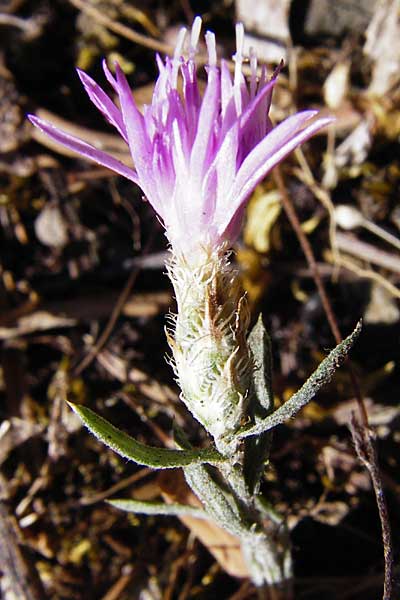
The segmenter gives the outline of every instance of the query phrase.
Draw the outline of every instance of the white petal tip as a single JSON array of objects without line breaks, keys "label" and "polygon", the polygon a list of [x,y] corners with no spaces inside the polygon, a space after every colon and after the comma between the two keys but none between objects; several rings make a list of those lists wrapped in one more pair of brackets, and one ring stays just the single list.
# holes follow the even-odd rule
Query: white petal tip
[{"label": "white petal tip", "polygon": [[192,29],[191,28],[190,47],[190,53],[194,56],[197,51],[197,48],[202,25],[202,20],[200,16],[196,16],[193,22]]},{"label": "white petal tip", "polygon": [[207,31],[205,37],[208,53],[209,60],[208,61],[210,67],[215,67],[217,64],[216,41],[214,32]]},{"label": "white petal tip", "polygon": [[180,57],[182,56],[183,48],[187,31],[186,27],[182,27],[179,32],[178,34],[177,41],[175,46],[174,55],[174,59],[175,61],[179,61]]},{"label": "white petal tip", "polygon": [[243,23],[239,22],[240,23],[237,23],[235,28],[236,34],[236,42],[237,54],[241,55],[243,54],[244,40],[244,27]]}]

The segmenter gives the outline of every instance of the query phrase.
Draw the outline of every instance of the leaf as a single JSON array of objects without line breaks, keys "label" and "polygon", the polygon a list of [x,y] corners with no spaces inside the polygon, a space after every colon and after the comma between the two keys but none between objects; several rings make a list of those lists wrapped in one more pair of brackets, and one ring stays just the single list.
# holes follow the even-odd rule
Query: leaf
[{"label": "leaf", "polygon": [[[257,424],[261,422],[272,412],[274,405],[272,390],[272,357],[271,340],[264,326],[261,313],[249,336],[248,342],[255,364],[252,376],[252,389],[250,395],[248,411],[250,418]],[[244,470],[246,482],[251,494],[258,493],[259,484],[264,470],[264,466],[269,456],[272,439],[272,431],[268,431],[258,436],[253,436],[246,440],[244,459]]]},{"label": "leaf", "polygon": [[243,234],[245,243],[247,247],[252,247],[259,253],[264,254],[269,252],[271,247],[272,230],[282,210],[282,205],[280,195],[278,191],[274,190],[268,192],[260,193],[256,190],[249,203],[246,214],[246,222]]},{"label": "leaf", "polygon": [[243,429],[237,433],[239,438],[244,438],[261,434],[291,418],[314,397],[321,387],[330,381],[336,371],[344,361],[348,353],[361,332],[362,324],[360,320],[354,331],[332,351],[322,362],[313,374],[309,378],[298,392],[292,396],[289,400],[275,411],[269,416],[250,428]]},{"label": "leaf", "polygon": [[[183,469],[186,482],[201,502],[207,515],[224,529],[233,535],[240,537],[248,533],[250,525],[244,521],[234,496],[220,486],[211,473],[211,469],[201,465],[191,465]],[[174,435],[176,444],[187,451],[191,446],[183,430],[176,424],[174,424]]]},{"label": "leaf", "polygon": [[175,516],[179,517],[188,516],[205,519],[209,519],[205,512],[201,508],[179,504],[167,504],[163,502],[158,502],[142,501],[131,499],[115,499],[113,500],[108,500],[107,503],[118,509],[128,512],[139,514],[165,516]]},{"label": "leaf", "polygon": [[240,512],[234,497],[230,497],[214,479],[208,468],[200,465],[194,465],[183,468],[186,481],[203,505],[207,514],[218,524],[228,532],[240,538],[248,534],[251,529],[251,525],[245,521]]},{"label": "leaf", "polygon": [[226,460],[214,449],[206,449],[178,450],[154,447],[148,446],[137,441],[127,434],[115,427],[103,418],[90,409],[83,406],[67,402],[70,406],[81,419],[86,427],[90,430],[93,435],[121,456],[142,465],[153,468],[170,468],[181,467],[206,463],[214,464]]},{"label": "leaf", "polygon": [[255,395],[260,405],[269,413],[273,410],[274,404],[273,396],[271,388],[272,380],[272,359],[271,340],[264,326],[261,313],[249,336],[249,346],[255,362],[256,368],[253,374],[253,382]]}]

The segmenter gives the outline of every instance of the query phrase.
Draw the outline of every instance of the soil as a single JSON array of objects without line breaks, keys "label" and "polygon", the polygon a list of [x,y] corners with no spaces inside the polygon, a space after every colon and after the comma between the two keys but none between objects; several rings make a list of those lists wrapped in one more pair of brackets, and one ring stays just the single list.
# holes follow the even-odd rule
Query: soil
[{"label": "soil", "polygon": [[[164,267],[167,245],[162,227],[134,184],[48,145],[33,129],[25,116],[28,111],[64,120],[67,129],[104,142],[127,158],[125,147],[87,99],[74,70],[79,65],[100,82],[102,57],[122,63],[138,101],[149,102],[156,74],[153,43],[173,44],[178,26],[190,23],[194,12],[202,14],[206,27],[214,30],[226,57],[234,50],[234,6],[232,2],[93,0],[5,0],[1,1],[0,83],[0,341],[1,345],[0,410],[0,565],[2,597],[6,600],[250,599],[258,597],[252,583],[228,574],[207,549],[207,536],[198,536],[177,518],[136,515],[119,511],[104,501],[118,497],[154,500],[164,491],[156,472],[124,460],[92,438],[64,400],[86,405],[143,443],[162,446],[171,443],[173,422],[183,427],[194,443],[202,444],[206,437],[182,405],[172,372],[165,359],[169,351],[164,332],[165,315],[174,310],[174,298]],[[399,498],[399,400],[400,268],[399,249],[366,229],[338,230],[340,263],[330,236],[329,209],[340,204],[352,205],[366,219],[399,239],[400,125],[400,96],[396,85],[382,95],[369,95],[374,60],[363,53],[364,34],[327,32],[302,39],[281,75],[274,98],[273,117],[278,121],[297,109],[317,106],[338,116],[334,143],[323,133],[305,145],[303,158],[292,156],[280,167],[284,184],[311,247],[341,334],[348,335],[361,317],[365,320],[362,333],[351,354],[351,366],[367,411],[394,538],[394,558],[398,557]],[[361,421],[357,394],[345,365],[299,417],[276,430],[262,491],[289,522],[293,545],[295,598],[311,600],[375,600],[383,596],[384,562],[381,523],[369,471],[357,455],[349,425],[352,413]],[[312,269],[305,258],[295,231],[281,208],[269,217],[268,197],[276,191],[276,180],[269,176],[250,203],[243,234],[234,252],[251,307],[253,323],[261,311],[273,341],[275,403],[291,397],[335,343]],[[362,123],[368,122],[370,140],[361,159],[354,153],[340,164],[338,146]],[[338,103],[327,107],[326,79],[338,63],[350,67],[342,98],[339,81],[334,89]],[[146,48],[108,25],[118,23],[150,40]],[[266,202],[262,219],[255,218],[258,202]],[[94,16],[84,12],[87,5],[95,8]],[[391,600],[400,597],[394,586]],[[107,16],[107,27],[98,16]]]}]

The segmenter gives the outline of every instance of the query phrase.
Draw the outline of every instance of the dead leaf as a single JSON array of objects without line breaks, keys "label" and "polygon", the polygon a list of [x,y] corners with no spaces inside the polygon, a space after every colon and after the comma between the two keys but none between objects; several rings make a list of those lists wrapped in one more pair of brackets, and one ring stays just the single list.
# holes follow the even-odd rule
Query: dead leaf
[{"label": "dead leaf", "polygon": [[66,327],[71,327],[76,325],[76,320],[54,315],[46,311],[36,311],[30,315],[22,317],[18,320],[16,327],[0,327],[0,339],[6,340],[25,335],[31,334],[40,331],[45,331],[51,329]]},{"label": "dead leaf", "polygon": [[236,0],[236,4],[237,20],[243,22],[246,30],[245,37],[245,45],[246,53],[252,46],[259,57],[265,61],[279,63],[282,59],[286,60],[288,55],[286,46],[289,46],[291,40],[289,28],[289,13],[291,0]]},{"label": "dead leaf", "polygon": [[399,42],[400,34],[400,7],[399,0],[381,0],[377,5],[374,15],[366,32],[366,42],[364,46],[364,53],[373,60],[373,67],[372,78],[368,90],[372,94],[383,96],[393,88],[400,80],[400,46]]},{"label": "dead leaf", "polygon": [[21,419],[16,417],[11,417],[11,419],[3,421],[0,427],[0,466],[7,459],[11,451],[31,438],[41,434],[44,430],[44,426],[25,419]]},{"label": "dead leaf", "polygon": [[336,64],[326,79],[323,87],[324,99],[328,107],[334,110],[339,109],[349,92],[349,79],[351,62],[346,60]]},{"label": "dead leaf", "polygon": [[54,248],[63,248],[68,242],[68,230],[66,222],[59,208],[55,205],[45,205],[44,207],[36,219],[34,225],[36,236],[42,244]]},{"label": "dead leaf", "polygon": [[275,190],[264,193],[255,193],[251,199],[247,209],[247,219],[244,231],[244,240],[246,244],[253,247],[258,253],[266,253],[270,250],[271,242],[271,231],[281,212],[282,208],[279,192]]}]

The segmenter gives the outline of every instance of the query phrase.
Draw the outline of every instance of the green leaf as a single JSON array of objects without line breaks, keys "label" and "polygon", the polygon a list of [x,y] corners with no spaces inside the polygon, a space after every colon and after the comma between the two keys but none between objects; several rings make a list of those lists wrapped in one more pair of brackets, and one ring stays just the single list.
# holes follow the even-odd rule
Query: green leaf
[{"label": "green leaf", "polygon": [[185,479],[190,487],[202,503],[207,514],[218,524],[229,532],[239,537],[246,535],[251,529],[251,525],[245,521],[240,512],[239,508],[236,504],[236,500],[233,496],[229,496],[223,488],[214,478],[210,471],[213,469],[203,466],[195,465],[197,466],[189,466],[184,468]]},{"label": "green leaf", "polygon": [[[249,399],[248,414],[253,423],[257,424],[261,422],[273,411],[274,403],[272,389],[272,351],[270,338],[264,326],[261,313],[249,336],[248,341],[255,365],[252,375],[252,386]],[[272,439],[272,431],[267,431],[257,436],[252,436],[245,440],[244,465],[244,473],[247,486],[251,494],[257,494],[266,463],[269,456]]]},{"label": "green leaf", "polygon": [[189,516],[198,518],[207,519],[208,517],[204,510],[200,508],[178,504],[167,504],[163,502],[158,502],[142,501],[131,499],[115,499],[113,500],[108,500],[107,503],[121,510],[138,514],[165,516],[175,516],[179,517],[184,516]]},{"label": "green leaf", "polygon": [[167,468],[182,467],[192,465],[200,465],[204,463],[214,464],[226,460],[214,449],[206,449],[178,450],[154,447],[148,446],[137,441],[129,435],[118,429],[90,409],[83,406],[74,404],[69,401],[69,404],[76,414],[80,417],[84,424],[91,432],[97,438],[121,456],[142,465],[154,468]]},{"label": "green leaf", "polygon": [[274,401],[271,387],[272,383],[272,351],[270,338],[264,326],[261,313],[249,336],[249,346],[253,356],[256,367],[253,374],[253,378],[254,394],[259,404],[264,410],[263,412],[271,413],[274,407]]},{"label": "green leaf", "polygon": [[243,438],[261,434],[291,418],[312,399],[322,386],[329,382],[332,378],[335,372],[341,365],[344,361],[348,353],[361,332],[362,324],[360,320],[354,331],[342,342],[324,359],[316,370],[309,378],[298,392],[292,396],[289,400],[270,415],[255,425],[237,432],[238,437]]},{"label": "green leaf", "polygon": [[[210,518],[232,534],[240,537],[248,533],[251,527],[243,518],[235,497],[219,484],[211,472],[211,467],[200,465],[193,465],[183,468],[186,481],[203,505],[205,512]],[[174,429],[175,441],[179,447],[188,450],[191,446],[183,430],[176,423]]]}]

